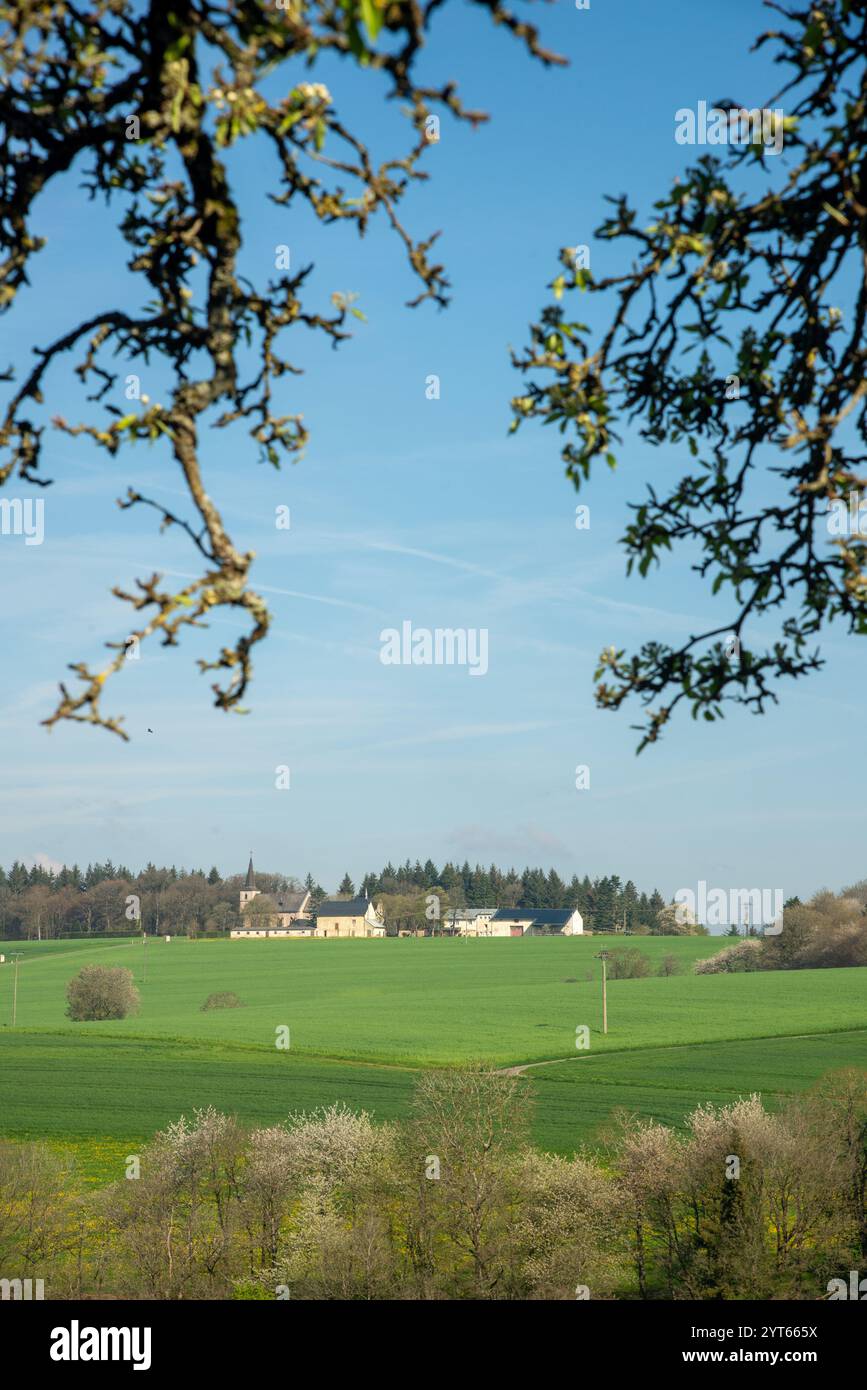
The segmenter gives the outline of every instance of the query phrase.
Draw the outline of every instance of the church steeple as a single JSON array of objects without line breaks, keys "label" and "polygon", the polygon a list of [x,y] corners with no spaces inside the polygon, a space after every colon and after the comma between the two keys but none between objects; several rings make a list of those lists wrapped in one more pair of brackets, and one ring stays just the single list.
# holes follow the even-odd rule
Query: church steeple
[{"label": "church steeple", "polygon": [[252,849],[251,851],[245,884],[244,886],[245,890],[251,890],[255,889],[255,879],[252,856]]}]

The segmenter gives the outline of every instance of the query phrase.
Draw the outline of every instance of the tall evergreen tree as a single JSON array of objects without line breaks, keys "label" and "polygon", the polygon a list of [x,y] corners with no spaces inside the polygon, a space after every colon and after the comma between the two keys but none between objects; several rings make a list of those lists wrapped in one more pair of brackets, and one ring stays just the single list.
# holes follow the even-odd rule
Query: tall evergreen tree
[{"label": "tall evergreen tree", "polygon": [[464,895],[464,900],[468,902],[471,885],[472,871],[468,861],[465,860],[459,871],[461,880],[461,885]]},{"label": "tall evergreen tree", "polygon": [[460,876],[454,865],[450,861],[444,865],[439,877],[440,884],[446,892],[452,895],[462,886],[462,881]]},{"label": "tall evergreen tree", "polygon": [[655,933],[658,927],[657,918],[658,913],[666,906],[665,900],[658,890],[654,889],[649,900],[649,909],[650,919],[649,924],[651,931]]},{"label": "tall evergreen tree", "polygon": [[615,926],[616,910],[616,894],[613,880],[607,877],[594,881],[593,888],[593,905],[592,916],[594,932],[612,932]]},{"label": "tall evergreen tree", "polygon": [[638,892],[634,883],[630,878],[624,887],[622,895],[622,910],[626,923],[627,930],[632,931],[639,923],[638,910]]},{"label": "tall evergreen tree", "polygon": [[553,866],[548,873],[545,892],[546,906],[553,909],[559,909],[567,906],[567,891],[566,886]]},{"label": "tall evergreen tree", "polygon": [[490,881],[486,872],[477,864],[471,874],[467,894],[467,903],[471,906],[485,906],[490,904],[492,895]]},{"label": "tall evergreen tree", "polygon": [[546,879],[544,873],[539,869],[531,869],[527,866],[521,877],[521,891],[518,906],[525,909],[541,909],[545,907],[546,885]]}]

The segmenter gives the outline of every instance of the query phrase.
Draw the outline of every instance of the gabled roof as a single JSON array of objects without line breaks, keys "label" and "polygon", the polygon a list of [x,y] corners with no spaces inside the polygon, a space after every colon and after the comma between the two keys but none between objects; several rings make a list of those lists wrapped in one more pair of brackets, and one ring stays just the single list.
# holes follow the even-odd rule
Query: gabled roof
[{"label": "gabled roof", "polygon": [[[307,890],[300,890],[274,894],[260,892],[244,910],[246,914],[261,912],[263,908],[271,908],[276,913],[298,913],[303,912],[311,896]],[[254,908],[253,904],[259,904],[258,908]]]},{"label": "gabled roof", "polygon": [[303,889],[296,891],[289,891],[277,895],[276,900],[278,910],[285,913],[298,913],[303,911],[309,901],[310,895],[309,890]]},{"label": "gabled roof", "polygon": [[576,909],[538,909],[500,908],[494,915],[493,921],[530,922],[535,925],[566,926],[571,919]]},{"label": "gabled roof", "polygon": [[371,905],[371,901],[363,895],[352,899],[341,899],[325,900],[318,905],[317,916],[336,917],[363,917]]}]

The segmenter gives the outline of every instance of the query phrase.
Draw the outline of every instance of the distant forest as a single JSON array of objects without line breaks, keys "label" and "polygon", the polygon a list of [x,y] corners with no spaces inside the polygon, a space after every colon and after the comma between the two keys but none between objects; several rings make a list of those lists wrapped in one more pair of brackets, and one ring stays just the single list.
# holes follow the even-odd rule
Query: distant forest
[{"label": "distant forest", "polygon": [[[0,936],[8,938],[49,938],[67,935],[157,933],[225,934],[238,923],[238,894],[244,880],[243,873],[223,878],[215,866],[209,870],[148,866],[137,873],[109,861],[82,869],[76,864],[56,872],[38,865],[29,869],[17,860],[7,871],[0,866]],[[640,893],[633,882],[615,875],[594,878],[573,876],[567,884],[554,869],[527,868],[522,871],[447,863],[439,868],[429,859],[424,863],[386,864],[380,873],[369,873],[356,885],[347,872],[336,890],[336,896],[354,896],[358,891],[382,902],[387,925],[394,930],[409,925],[432,926],[426,911],[428,894],[437,893],[441,913],[449,907],[482,906],[533,908],[579,908],[586,928],[595,931],[658,931],[657,914],[667,905],[658,890]],[[329,895],[309,874],[303,880],[288,874],[256,872],[256,887],[267,893],[305,886],[310,890],[314,907]],[[131,895],[139,901],[134,910],[127,901]]]}]

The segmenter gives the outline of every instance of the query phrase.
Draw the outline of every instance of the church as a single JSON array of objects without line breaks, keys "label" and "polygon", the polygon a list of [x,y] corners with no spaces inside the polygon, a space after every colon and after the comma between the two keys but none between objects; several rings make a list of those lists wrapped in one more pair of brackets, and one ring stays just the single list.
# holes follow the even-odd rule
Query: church
[{"label": "church", "polygon": [[322,901],[314,910],[309,891],[303,889],[271,895],[257,890],[251,852],[246,878],[240,893],[239,909],[242,925],[229,933],[232,939],[304,937],[331,938],[369,937],[385,937],[386,933],[381,908],[364,895],[351,899],[334,899]]}]

